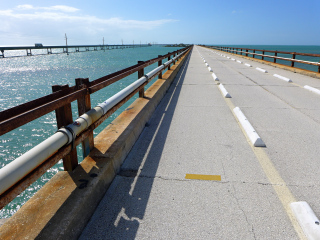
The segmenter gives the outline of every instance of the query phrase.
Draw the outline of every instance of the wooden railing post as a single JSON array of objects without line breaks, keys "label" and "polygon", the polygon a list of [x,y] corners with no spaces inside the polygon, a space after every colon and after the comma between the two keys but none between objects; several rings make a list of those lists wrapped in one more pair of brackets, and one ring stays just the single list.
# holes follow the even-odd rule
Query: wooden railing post
[{"label": "wooden railing post", "polygon": [[[77,99],[78,107],[78,112],[79,116],[91,110],[91,102],[89,90],[84,97]],[[84,158],[89,155],[90,151],[94,148],[94,140],[93,131],[91,131],[88,137],[82,142],[82,146],[83,158]],[[89,85],[89,79],[87,78],[79,78],[75,79],[77,89],[87,88],[88,89]]]},{"label": "wooden railing post", "polygon": [[246,56],[248,56],[248,49],[246,49]]},{"label": "wooden railing post", "polygon": [[[138,71],[138,79],[139,79],[145,75],[144,72],[144,68],[143,68],[139,70]],[[142,98],[144,97],[144,86],[139,92],[139,97]],[[138,64],[144,62],[142,61],[138,61]]]},{"label": "wooden railing post", "polygon": [[[171,57],[169,54],[168,58],[168,62],[171,58]],[[170,65],[172,64],[169,64],[168,69],[169,71],[170,69]]]},{"label": "wooden railing post", "polygon": [[[276,57],[277,57],[277,51],[276,49],[275,56]],[[276,63],[276,59],[275,57],[274,59],[274,63]]]},{"label": "wooden railing post", "polygon": [[[55,110],[57,122],[57,126],[59,130],[62,126],[66,126],[72,123],[73,123],[71,104],[70,102],[62,107],[59,108]],[[64,170],[67,171],[71,171],[75,169],[75,168],[78,164],[77,153],[76,148],[73,148],[69,154],[65,157],[63,158],[63,162]],[[62,85],[64,86],[58,85],[53,85],[52,87],[52,91],[55,92],[66,89],[70,86],[67,85]]]},{"label": "wooden railing post", "polygon": [[255,53],[254,55],[255,51],[255,48],[253,51],[253,56],[252,54],[253,58],[255,58]]},{"label": "wooden railing post", "polygon": [[[162,65],[162,60],[159,60],[158,63],[158,67]],[[162,79],[162,71],[161,71],[158,77],[160,79]],[[162,57],[162,55],[158,55],[158,57]]]},{"label": "wooden railing post", "polygon": [[263,54],[262,59],[263,61],[264,59],[264,57],[265,51],[262,51],[262,56]]},{"label": "wooden railing post", "polygon": [[[296,55],[295,51],[292,55],[292,59],[295,59]],[[291,67],[294,67],[294,61],[291,61]]]}]

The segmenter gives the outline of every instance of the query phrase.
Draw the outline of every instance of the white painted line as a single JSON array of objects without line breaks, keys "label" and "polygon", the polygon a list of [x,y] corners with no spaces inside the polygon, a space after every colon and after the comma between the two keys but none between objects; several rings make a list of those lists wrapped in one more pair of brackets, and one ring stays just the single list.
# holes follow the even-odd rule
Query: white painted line
[{"label": "white painted line", "polygon": [[209,67],[209,64],[208,63],[204,64],[208,67]]},{"label": "white painted line", "polygon": [[267,73],[267,71],[261,68],[259,68],[257,67],[256,69],[262,72]]},{"label": "white painted line", "polygon": [[222,84],[219,84],[218,86],[222,94],[225,98],[231,98],[231,95],[230,95]]},{"label": "white painted line", "polygon": [[303,201],[299,202],[294,202],[290,204],[290,206],[296,217],[300,225],[308,239],[313,239],[315,240],[320,239],[320,229],[319,220],[307,202]]},{"label": "white painted line", "polygon": [[210,68],[212,67],[208,67],[208,69],[211,73],[212,72],[214,71]]},{"label": "white painted line", "polygon": [[231,58],[232,61],[235,61],[237,59]]},{"label": "white painted line", "polygon": [[239,107],[235,107],[233,110],[238,120],[242,126],[247,135],[251,142],[255,147],[264,147],[266,146],[260,137],[250,123],[242,112]]},{"label": "white painted line", "polygon": [[218,77],[214,74],[216,73],[212,73],[212,76],[215,81],[219,81]]},{"label": "white painted line", "polygon": [[272,75],[278,78],[287,82],[292,82],[292,80],[290,79],[277,74]]},{"label": "white painted line", "polygon": [[237,62],[241,64],[242,62],[243,61],[237,60]]},{"label": "white painted line", "polygon": [[320,95],[320,90],[307,85],[305,85],[304,88],[309,90],[315,93]]},{"label": "white painted line", "polygon": [[247,63],[245,63],[246,66],[251,67],[253,66]]}]

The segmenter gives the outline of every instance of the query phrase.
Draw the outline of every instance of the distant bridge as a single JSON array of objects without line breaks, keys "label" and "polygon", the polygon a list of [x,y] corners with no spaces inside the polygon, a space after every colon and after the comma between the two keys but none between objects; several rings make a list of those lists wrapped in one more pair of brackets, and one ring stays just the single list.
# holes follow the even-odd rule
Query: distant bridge
[{"label": "distant bridge", "polygon": [[[25,50],[26,52],[26,56],[39,55],[44,55],[43,53],[41,54],[34,54],[33,55],[32,50],[40,50],[44,49],[48,50],[46,54],[55,54],[76,52],[95,51],[102,50],[121,49],[128,48],[143,47],[147,47],[152,45],[144,44],[135,44],[137,45],[132,44],[122,45],[123,44],[115,45],[79,45],[57,46],[36,46],[37,44],[34,46],[20,46],[4,47],[0,47],[0,58],[5,58],[5,54],[4,53],[5,51],[20,50]],[[53,52],[52,49],[62,49],[62,52]],[[12,57],[18,57],[16,56],[9,56]]]}]

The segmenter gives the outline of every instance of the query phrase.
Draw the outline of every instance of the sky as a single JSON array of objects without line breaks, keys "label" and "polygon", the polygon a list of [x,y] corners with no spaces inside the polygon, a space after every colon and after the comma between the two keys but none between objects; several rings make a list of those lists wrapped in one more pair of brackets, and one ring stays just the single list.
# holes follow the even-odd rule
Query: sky
[{"label": "sky", "polygon": [[104,39],[104,44],[135,44],[146,43],[173,44],[178,43],[224,45],[320,45],[320,0],[205,0],[199,1],[183,0],[163,0],[159,1],[143,0],[92,0],[88,1],[76,0],[0,0],[0,46],[28,46],[38,42],[44,45],[66,45],[65,36],[66,33],[69,45],[92,44],[102,44]]}]

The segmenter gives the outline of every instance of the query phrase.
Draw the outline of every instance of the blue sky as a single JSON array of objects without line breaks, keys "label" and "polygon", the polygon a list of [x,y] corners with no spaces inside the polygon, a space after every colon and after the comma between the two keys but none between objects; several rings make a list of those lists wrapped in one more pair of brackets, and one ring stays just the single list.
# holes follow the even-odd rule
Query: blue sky
[{"label": "blue sky", "polygon": [[71,0],[40,0],[18,0],[12,1],[0,0],[0,46],[9,45],[32,45],[37,42],[47,45],[65,45],[65,32],[68,37],[68,44],[102,44],[103,36],[106,44],[118,44],[122,42],[129,44],[142,42],[211,44],[224,45],[228,44],[273,45],[320,45],[320,0],[293,0],[289,1],[277,0],[221,0],[183,1],[179,0],[171,1],[163,0],[159,1],[141,0],[93,0],[89,1]]}]

